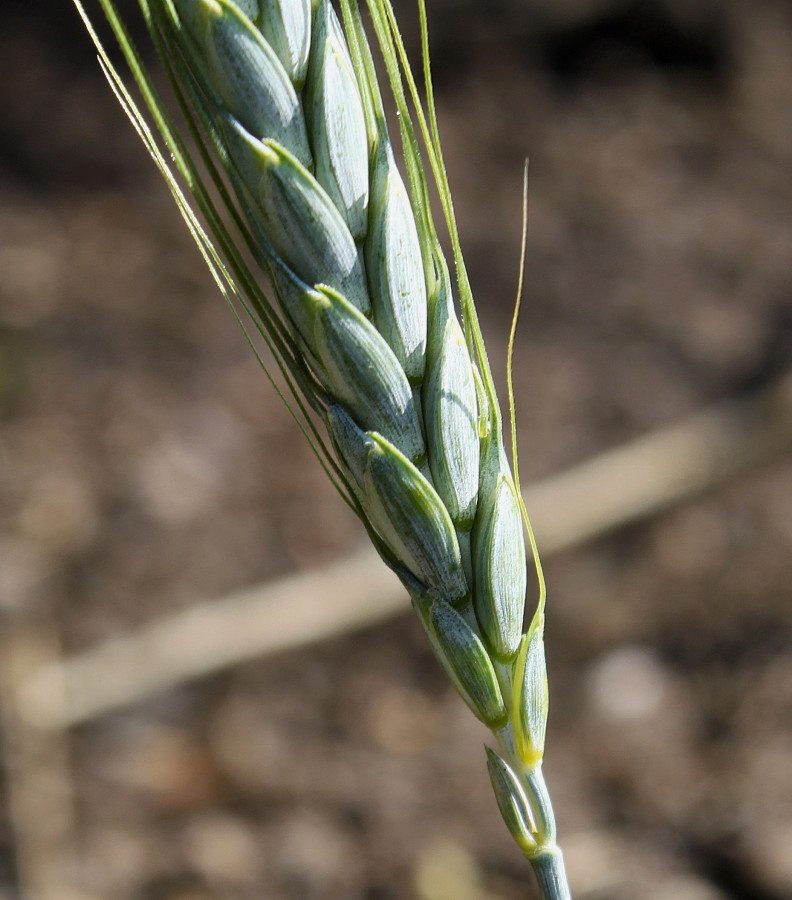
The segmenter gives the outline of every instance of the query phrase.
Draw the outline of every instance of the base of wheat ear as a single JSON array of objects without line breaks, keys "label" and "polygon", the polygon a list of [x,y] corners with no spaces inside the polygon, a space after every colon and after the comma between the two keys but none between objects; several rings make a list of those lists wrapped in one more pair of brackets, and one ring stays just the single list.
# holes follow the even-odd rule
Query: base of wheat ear
[{"label": "base of wheat ear", "polygon": [[[174,91],[174,112],[161,100],[112,0],[98,0],[121,46],[144,104],[135,100],[104,50],[81,2],[74,0],[97,45],[106,75],[161,171],[221,289],[242,321],[257,328],[281,373],[282,394],[335,485],[363,522],[378,552],[404,583],[440,663],[472,712],[493,731],[499,751],[487,748],[487,764],[499,809],[512,836],[533,865],[544,900],[570,898],[542,769],[548,697],[543,644],[544,587],[531,536],[532,559],[541,589],[527,630],[523,632],[529,559],[524,535],[531,532],[504,446],[502,419],[461,254],[435,118],[423,0],[418,3],[423,39],[423,100],[410,69],[389,0],[367,0],[372,29],[398,113],[402,167],[390,138],[367,34],[355,0],[340,0],[340,18],[327,0],[137,0]],[[440,245],[430,207],[430,188],[437,193],[453,251],[453,280]]]}]

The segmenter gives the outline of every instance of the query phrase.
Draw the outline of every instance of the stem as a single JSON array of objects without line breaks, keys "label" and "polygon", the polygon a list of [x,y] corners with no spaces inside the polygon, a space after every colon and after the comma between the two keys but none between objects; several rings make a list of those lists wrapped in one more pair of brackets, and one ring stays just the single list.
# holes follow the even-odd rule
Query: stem
[{"label": "stem", "polygon": [[555,817],[551,801],[540,763],[526,774],[524,783],[535,822],[537,834],[537,838],[542,846],[554,847],[556,842],[556,826]]},{"label": "stem", "polygon": [[540,764],[525,774],[524,784],[532,812],[535,818],[536,837],[541,849],[528,857],[539,884],[542,900],[572,900],[567,878],[562,852],[556,844],[556,823],[550,797]]},{"label": "stem", "polygon": [[[512,832],[532,866],[539,886],[541,900],[572,900],[562,853],[556,842],[557,836],[555,816],[549,792],[543,774],[541,760],[532,767],[522,762],[516,750],[513,719],[494,732],[514,774],[520,782],[531,820],[530,850],[525,849],[526,843],[519,840],[518,835]],[[512,706],[513,676],[513,660],[506,664],[495,662],[495,668],[508,709]]]},{"label": "stem", "polygon": [[565,869],[562,852],[556,845],[544,849],[530,859],[531,864],[539,884],[542,900],[572,900]]}]

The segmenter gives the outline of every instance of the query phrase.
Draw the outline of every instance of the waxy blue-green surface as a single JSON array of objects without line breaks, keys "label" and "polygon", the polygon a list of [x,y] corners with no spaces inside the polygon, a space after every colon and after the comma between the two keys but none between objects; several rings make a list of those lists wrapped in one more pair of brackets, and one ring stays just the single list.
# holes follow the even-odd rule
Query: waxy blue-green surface
[{"label": "waxy blue-green surface", "polygon": [[474,599],[477,618],[489,648],[501,659],[508,659],[516,653],[522,633],[527,576],[522,513],[514,484],[509,473],[504,454],[497,437],[489,438],[489,446],[482,459],[483,475],[473,533]]},{"label": "waxy blue-green surface", "polygon": [[543,759],[549,700],[543,636],[544,618],[541,614],[532,624],[527,634],[523,636],[514,669],[514,685],[512,719],[517,750],[522,762],[531,767],[538,765]]},{"label": "waxy blue-green surface", "polygon": [[411,460],[422,460],[426,454],[420,423],[409,384],[392,351],[371,323],[337,293],[320,287],[318,291],[322,298],[313,309],[314,325],[312,347],[326,374],[326,385],[331,392],[350,412],[362,431],[376,431],[398,446],[403,454]]},{"label": "waxy blue-green surface", "polygon": [[457,538],[448,512],[430,482],[400,450],[378,434],[372,434],[373,444],[369,451],[364,481],[365,490],[378,531],[406,568],[429,589],[452,602],[459,602],[468,596],[469,590],[463,570]]},{"label": "waxy blue-green surface", "polygon": [[201,78],[218,97],[229,113],[254,137],[272,139],[284,146],[305,165],[311,165],[312,160],[302,108],[293,84],[273,49],[228,0],[200,0],[197,8],[194,0],[174,0],[174,4],[204,64],[200,69]]},{"label": "waxy blue-green surface", "polygon": [[447,507],[457,529],[465,533],[472,527],[476,510],[479,486],[480,439],[478,429],[478,407],[476,387],[470,355],[460,326],[447,307],[451,300],[444,292],[433,300],[427,355],[427,370],[422,392],[429,462],[435,486]]},{"label": "waxy blue-green surface", "polygon": [[311,0],[237,0],[237,5],[260,30],[263,36],[272,47],[293,83],[299,90],[305,80],[309,57],[311,29]]},{"label": "waxy blue-green surface", "polygon": [[499,683],[491,660],[480,639],[460,613],[449,604],[441,600],[422,600],[416,597],[416,602],[427,626],[427,631],[442,665],[473,713],[490,728],[498,728],[506,722],[507,713]]},{"label": "waxy blue-green surface", "polygon": [[355,307],[365,314],[370,310],[370,303],[363,266],[355,241],[337,209],[316,179],[284,148],[272,141],[258,141],[234,121],[228,121],[226,133],[241,175],[250,188],[269,240],[277,253],[302,281],[310,285],[325,284],[341,293]]},{"label": "waxy blue-green surface", "polygon": [[389,147],[377,154],[372,172],[371,227],[365,246],[366,266],[370,285],[374,322],[396,355],[412,384],[420,383],[424,372],[427,331],[427,295],[418,234],[408,194]]},{"label": "waxy blue-green surface", "polygon": [[498,806],[505,823],[510,833],[522,850],[528,854],[536,850],[537,843],[533,833],[528,803],[519,780],[509,764],[490,748],[485,746],[488,771]]},{"label": "waxy blue-green surface", "polygon": [[[527,570],[522,507],[503,447],[501,417],[462,257],[439,143],[428,77],[425,109],[407,68],[389,0],[370,0],[369,9],[399,116],[408,192],[389,140],[376,75],[355,0],[341,0],[346,36],[327,0],[162,0],[139,0],[186,106],[196,106],[191,125],[204,129],[225,173],[208,191],[164,110],[126,36],[107,12],[168,151],[149,148],[167,178],[172,158],[222,249],[217,252],[171,177],[169,183],[214,274],[255,318],[293,393],[305,432],[316,434],[315,450],[339,489],[365,522],[377,549],[407,584],[442,666],[474,713],[500,735],[506,760],[488,750],[488,765],[498,803],[510,831],[531,860],[554,855],[554,828],[532,830],[532,822],[550,822],[549,801],[539,788],[547,708],[547,689],[542,638],[543,579],[538,613],[527,635],[522,635]],[[451,242],[464,329],[454,309],[448,272],[432,218],[428,169],[432,171]],[[250,256],[271,276],[275,303],[256,288],[257,275],[234,250],[225,219],[236,220]],[[146,142],[146,122],[118,80],[114,84]],[[322,441],[297,391],[327,424],[331,445]],[[563,870],[556,865],[542,884],[562,884]],[[115,77],[114,64],[99,45],[104,67]],[[218,181],[228,182],[237,201],[229,201]],[[100,0],[113,13],[113,0]]]},{"label": "waxy blue-green surface", "polygon": [[368,227],[369,177],[369,146],[363,109],[351,60],[345,45],[341,28],[328,0],[321,0],[315,11],[310,65],[305,90],[305,113],[311,135],[314,159],[314,173],[343,216],[355,240],[360,241],[365,237]]}]

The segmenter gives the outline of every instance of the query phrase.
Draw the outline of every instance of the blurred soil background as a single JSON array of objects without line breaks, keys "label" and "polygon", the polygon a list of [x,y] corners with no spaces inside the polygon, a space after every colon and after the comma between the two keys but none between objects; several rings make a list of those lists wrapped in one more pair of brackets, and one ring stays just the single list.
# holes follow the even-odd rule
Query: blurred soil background
[{"label": "blurred soil background", "polygon": [[[469,266],[497,376],[503,378],[506,339],[517,275],[523,159],[531,159],[531,223],[525,304],[516,367],[523,482],[548,476],[717,401],[767,384],[792,363],[792,5],[773,0],[429,0],[440,122]],[[0,34],[0,590],[6,650],[46,656],[56,638],[67,655],[227,592],[337,560],[360,545],[363,532],[335,494],[262,374],[203,266],[156,172],[112,99],[70,2],[4,2]],[[532,877],[498,818],[484,768],[483,732],[440,674],[416,621],[407,614],[375,628],[234,667],[81,725],[44,753],[4,719],[9,762],[0,799],[0,897],[36,900],[254,900],[512,900],[533,896]],[[552,707],[546,766],[577,900],[781,900],[792,897],[792,463],[778,456],[657,517],[547,560]],[[45,898],[47,866],[71,844],[77,861]],[[405,0],[400,14],[414,48],[413,5]]]}]

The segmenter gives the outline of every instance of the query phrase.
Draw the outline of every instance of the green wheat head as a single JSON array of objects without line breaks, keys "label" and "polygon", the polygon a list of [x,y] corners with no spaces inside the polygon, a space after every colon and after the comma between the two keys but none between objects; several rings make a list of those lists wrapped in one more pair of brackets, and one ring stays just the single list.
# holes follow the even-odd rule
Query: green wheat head
[{"label": "green wheat head", "polygon": [[[99,0],[125,56],[146,111],[145,115],[106,54],[80,1],[75,1],[96,44],[106,76],[164,177],[212,273],[244,328],[252,324],[267,345],[281,376],[278,389],[335,486],[360,518],[380,555],[405,585],[440,663],[471,710],[496,736],[501,753],[487,749],[489,771],[502,817],[520,848],[532,860],[545,898],[568,897],[550,804],[541,774],[547,711],[547,685],[543,646],[544,584],[533,538],[504,444],[501,414],[464,265],[438,135],[431,83],[425,8],[419,0],[423,55],[422,99],[388,0],[367,0],[373,31],[399,117],[401,169],[390,137],[369,44],[356,0],[340,0],[341,20],[327,0],[137,0],[172,86],[175,103],[172,111],[158,95],[112,0]],[[540,592],[524,633],[528,562],[524,533],[528,534]],[[436,192],[453,252],[453,267],[447,265],[430,208],[430,192]]]}]

